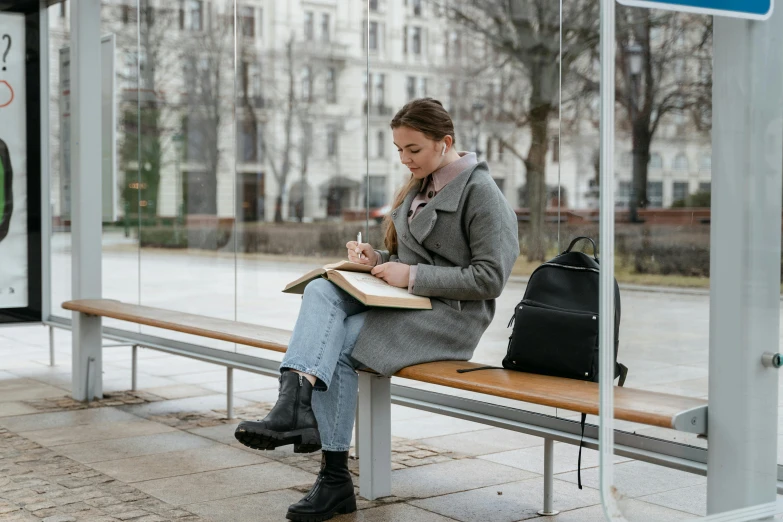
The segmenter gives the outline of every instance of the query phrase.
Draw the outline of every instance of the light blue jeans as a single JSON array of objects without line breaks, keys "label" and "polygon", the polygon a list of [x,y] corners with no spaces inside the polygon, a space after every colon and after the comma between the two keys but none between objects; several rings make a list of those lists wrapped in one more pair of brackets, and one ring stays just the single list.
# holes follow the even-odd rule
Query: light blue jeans
[{"label": "light blue jeans", "polygon": [[325,279],[318,278],[306,286],[301,307],[286,354],[280,366],[281,372],[291,369],[315,376],[317,380],[312,400],[313,409],[318,423],[323,451],[348,451],[352,438],[358,392],[358,375],[355,370],[363,366],[352,358],[351,354],[364,322],[368,308],[338,287]]}]

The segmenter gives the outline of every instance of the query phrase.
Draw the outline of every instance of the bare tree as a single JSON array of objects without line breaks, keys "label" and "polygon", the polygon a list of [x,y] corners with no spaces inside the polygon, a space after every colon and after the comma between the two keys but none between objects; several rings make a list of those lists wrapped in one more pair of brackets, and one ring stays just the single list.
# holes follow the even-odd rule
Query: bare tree
[{"label": "bare tree", "polygon": [[497,55],[500,66],[518,72],[526,86],[524,103],[518,103],[514,106],[504,105],[505,120],[512,122],[516,128],[528,128],[531,138],[528,150],[524,152],[518,150],[513,141],[502,138],[504,147],[525,163],[530,215],[528,259],[544,261],[546,253],[544,226],[547,199],[546,178],[546,159],[549,143],[550,122],[557,113],[560,94],[559,83],[561,67],[566,75],[574,62],[596,45],[598,40],[596,2],[576,0],[567,3],[561,14],[559,3],[548,0],[457,0],[443,5],[449,17],[470,33],[486,40]]},{"label": "bare tree", "polygon": [[[632,190],[629,206],[631,221],[639,221],[638,210],[648,205],[647,184],[651,144],[662,122],[673,113],[692,116],[696,130],[703,131],[711,126],[712,56],[712,18],[671,12],[618,6],[616,67],[618,71],[615,96],[625,115],[624,127],[632,135],[633,171]],[[598,93],[598,80],[588,73],[583,76],[586,92]],[[597,48],[593,54],[592,64],[598,64]],[[588,69],[594,72],[595,66]]]}]

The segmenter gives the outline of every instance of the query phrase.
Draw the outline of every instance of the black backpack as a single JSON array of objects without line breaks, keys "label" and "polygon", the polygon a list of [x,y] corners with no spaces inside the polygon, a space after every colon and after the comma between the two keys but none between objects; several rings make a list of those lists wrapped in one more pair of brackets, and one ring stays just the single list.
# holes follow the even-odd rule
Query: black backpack
[{"label": "black backpack", "polygon": [[[589,237],[576,237],[562,254],[539,266],[530,276],[523,299],[517,305],[509,323],[513,328],[509,341],[507,354],[502,363],[503,368],[526,372],[598,382],[599,266],[595,243]],[[619,330],[621,311],[619,287],[615,279],[615,367],[614,378],[620,377],[619,385],[623,386],[628,368],[616,362],[619,343]],[[579,240],[589,240],[593,247],[593,257],[571,250]]]},{"label": "black backpack", "polygon": [[[530,276],[523,299],[516,306],[508,325],[513,328],[506,355],[502,362],[503,368],[517,371],[598,382],[599,354],[598,338],[599,318],[599,264],[595,242],[590,237],[576,237],[563,253],[539,266]],[[619,329],[621,309],[619,287],[615,279],[615,370],[613,379],[619,377],[619,386],[623,386],[628,370],[626,366],[616,362],[619,343]],[[589,240],[593,247],[593,257],[571,250],[579,240]],[[578,466],[578,486],[581,490],[581,460],[582,440],[579,447]],[[460,373],[496,368],[491,366],[456,370]],[[580,425],[583,440],[586,416],[582,413]]]}]

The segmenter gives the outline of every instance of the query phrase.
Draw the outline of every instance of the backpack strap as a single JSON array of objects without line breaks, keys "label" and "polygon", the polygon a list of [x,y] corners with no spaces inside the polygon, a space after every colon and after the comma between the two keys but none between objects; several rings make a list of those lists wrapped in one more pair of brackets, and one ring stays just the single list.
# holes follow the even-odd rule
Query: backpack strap
[{"label": "backpack strap", "polygon": [[465,369],[457,369],[456,371],[459,373],[465,373],[482,370],[493,369],[502,369],[500,370],[506,369],[502,367],[488,366],[483,366],[481,367]]},{"label": "backpack strap", "polygon": [[[584,441],[584,434],[587,414],[582,413],[580,423],[581,432],[578,457],[578,486],[580,490],[582,489],[581,478],[581,458]],[[621,388],[623,386],[627,376],[628,368],[624,365],[620,363],[617,363],[617,367],[619,371],[619,380],[618,384]]]},{"label": "backpack strap", "polygon": [[618,386],[623,387],[628,373],[628,367],[624,365],[621,363],[616,363],[619,371],[619,377]]},{"label": "backpack strap", "polygon": [[586,419],[587,415],[583,413],[581,415],[580,427],[581,425],[581,435],[579,447],[578,458],[578,487],[581,491],[582,488],[581,477],[581,461],[582,451],[584,440],[584,434]]}]

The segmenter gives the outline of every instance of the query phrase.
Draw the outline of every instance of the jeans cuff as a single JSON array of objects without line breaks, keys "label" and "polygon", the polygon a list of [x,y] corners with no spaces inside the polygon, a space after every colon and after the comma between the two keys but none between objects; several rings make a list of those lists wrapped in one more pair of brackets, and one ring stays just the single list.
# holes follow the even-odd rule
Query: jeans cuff
[{"label": "jeans cuff", "polygon": [[323,445],[322,443],[322,451],[341,452],[351,451],[350,450],[350,445],[347,446],[343,445]]},{"label": "jeans cuff", "polygon": [[300,364],[286,362],[282,362],[280,368],[281,373],[287,370],[295,370],[306,374],[315,376],[317,380],[314,389],[318,391],[326,391],[330,383],[331,376],[327,378],[320,372],[318,370],[312,369]]}]

